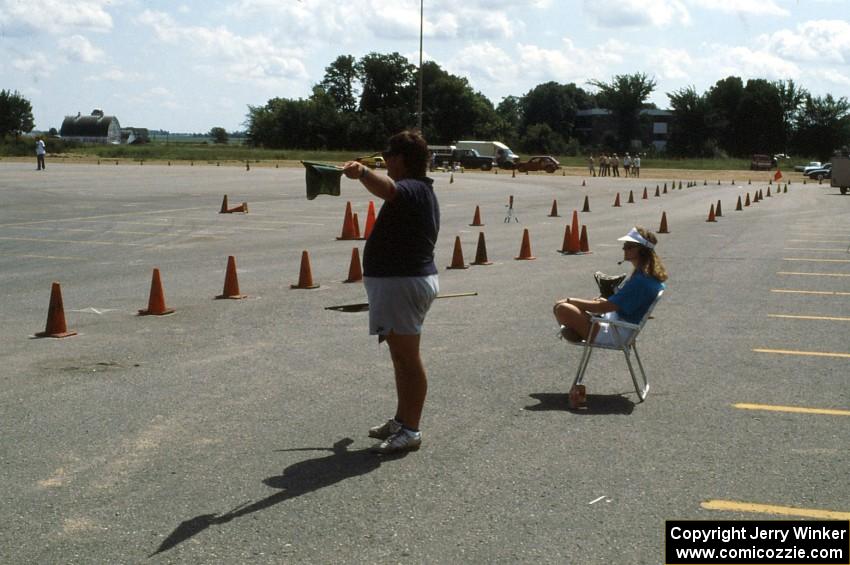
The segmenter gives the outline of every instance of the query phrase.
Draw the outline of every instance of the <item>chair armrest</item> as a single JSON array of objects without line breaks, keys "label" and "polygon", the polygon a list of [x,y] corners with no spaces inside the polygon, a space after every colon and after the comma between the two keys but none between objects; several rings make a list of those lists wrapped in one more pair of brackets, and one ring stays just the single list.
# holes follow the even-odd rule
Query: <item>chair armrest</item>
[{"label": "chair armrest", "polygon": [[640,325],[627,322],[620,320],[615,320],[613,321],[609,321],[610,324],[619,327],[636,330],[640,329]]}]

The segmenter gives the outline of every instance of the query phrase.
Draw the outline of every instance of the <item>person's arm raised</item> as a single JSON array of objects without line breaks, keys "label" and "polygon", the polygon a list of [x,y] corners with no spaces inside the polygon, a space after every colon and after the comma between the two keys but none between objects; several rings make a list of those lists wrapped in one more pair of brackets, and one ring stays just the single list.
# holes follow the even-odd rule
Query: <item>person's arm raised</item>
[{"label": "person's arm raised", "polygon": [[367,190],[377,197],[389,202],[396,197],[396,189],[395,182],[387,176],[374,174],[367,166],[355,161],[349,161],[343,165],[343,172],[347,178],[360,180]]}]

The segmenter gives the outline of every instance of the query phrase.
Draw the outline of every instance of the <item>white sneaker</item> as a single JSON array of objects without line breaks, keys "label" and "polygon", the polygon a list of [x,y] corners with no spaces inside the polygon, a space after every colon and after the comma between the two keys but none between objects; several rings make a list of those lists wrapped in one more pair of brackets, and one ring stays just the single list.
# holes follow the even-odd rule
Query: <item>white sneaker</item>
[{"label": "white sneaker", "polygon": [[388,438],[402,429],[402,424],[396,421],[395,418],[391,418],[381,425],[369,429],[368,436],[374,438],[384,440]]},{"label": "white sneaker", "polygon": [[402,429],[390,436],[382,442],[372,447],[370,451],[383,454],[387,454],[418,450],[421,445],[421,432],[410,432]]}]

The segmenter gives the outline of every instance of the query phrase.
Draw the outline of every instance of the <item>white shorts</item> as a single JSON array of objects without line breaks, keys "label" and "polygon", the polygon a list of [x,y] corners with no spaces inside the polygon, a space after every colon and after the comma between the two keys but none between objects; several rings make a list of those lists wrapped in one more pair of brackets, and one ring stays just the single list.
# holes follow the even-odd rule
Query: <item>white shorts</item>
[{"label": "white shorts", "polygon": [[[599,325],[599,330],[593,341],[593,344],[619,347],[632,336],[633,330],[628,328],[618,327],[615,329],[609,323],[601,322]],[[601,316],[607,320],[620,320],[616,312],[610,312]]]},{"label": "white shorts", "polygon": [[369,335],[387,336],[390,332],[400,335],[420,335],[425,317],[439,290],[438,275],[416,277],[363,277],[369,304]]}]

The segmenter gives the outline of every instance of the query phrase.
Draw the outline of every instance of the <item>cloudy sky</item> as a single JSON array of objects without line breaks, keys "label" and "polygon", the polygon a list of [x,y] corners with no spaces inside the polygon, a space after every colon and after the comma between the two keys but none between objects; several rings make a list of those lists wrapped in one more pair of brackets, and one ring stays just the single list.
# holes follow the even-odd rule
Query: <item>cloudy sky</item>
[{"label": "cloudy sky", "polygon": [[[99,108],[118,117],[122,125],[183,132],[204,132],[215,126],[242,130],[248,105],[263,105],[270,97],[306,97],[337,55],[399,52],[418,65],[419,0],[0,0],[0,89],[18,90],[32,102],[37,129],[59,128],[64,116]],[[658,87],[651,100],[663,108],[669,104],[665,93],[692,85],[701,92],[723,77],[793,79],[815,94],[850,96],[850,0],[425,0],[424,55],[452,73],[467,77],[472,85],[496,104],[506,95],[520,95],[544,81],[573,82],[586,88],[588,79],[608,80],[616,74],[643,72],[656,79]]]}]

